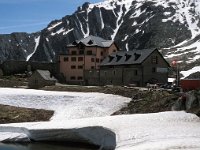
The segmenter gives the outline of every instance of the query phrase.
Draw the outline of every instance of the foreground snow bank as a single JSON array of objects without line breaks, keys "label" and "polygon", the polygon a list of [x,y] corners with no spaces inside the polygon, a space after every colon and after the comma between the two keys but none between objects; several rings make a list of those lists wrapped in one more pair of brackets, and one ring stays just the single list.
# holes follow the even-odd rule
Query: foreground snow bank
[{"label": "foreground snow bank", "polygon": [[114,95],[109,94],[97,93],[92,93],[70,92],[57,92],[47,91],[28,89],[3,88],[2,88],[0,88],[0,104],[2,104],[20,107],[33,108],[51,110],[55,110],[54,116],[50,120],[55,121],[66,119],[74,119],[92,117],[106,116],[110,115],[118,110],[128,103],[132,99]]},{"label": "foreground snow bank", "polygon": [[[40,141],[43,140],[56,140],[63,139],[67,140],[69,139],[79,141],[83,141],[87,142],[107,148],[112,148],[116,145],[116,150],[158,150],[181,149],[200,149],[200,119],[196,115],[190,114],[183,112],[161,112],[163,113],[148,114],[126,115],[114,116],[91,118],[69,120],[65,120],[56,122],[49,122],[27,123],[14,124],[0,125],[0,136],[0,141],[25,140],[32,139]],[[80,130],[85,128],[87,130]]]}]

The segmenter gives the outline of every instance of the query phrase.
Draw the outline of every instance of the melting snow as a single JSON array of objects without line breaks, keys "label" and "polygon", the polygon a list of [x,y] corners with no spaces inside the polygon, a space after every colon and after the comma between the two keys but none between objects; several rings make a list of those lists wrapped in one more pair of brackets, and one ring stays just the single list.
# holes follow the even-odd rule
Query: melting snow
[{"label": "melting snow", "polygon": [[53,110],[55,111],[55,113],[52,119],[52,120],[56,120],[63,119],[63,117],[66,119],[70,119],[87,117],[104,116],[109,115],[120,109],[124,104],[130,101],[130,99],[124,97],[106,94],[98,93],[90,93],[68,92],[54,92],[37,90],[25,89],[16,89],[4,88],[0,88],[0,103],[3,104],[21,107],[36,108],[40,109]]},{"label": "melting snow", "polygon": [[64,32],[63,31],[63,35],[66,35],[70,32],[74,30],[74,28],[70,29],[68,31]]},{"label": "melting snow", "polygon": [[61,22],[57,22],[59,23],[53,24],[50,28],[49,26],[48,30],[51,30],[61,24],[63,23]]},{"label": "melting snow", "polygon": [[36,51],[39,44],[40,38],[40,37],[39,35],[36,39],[35,37],[35,47],[33,53],[31,53],[31,54],[27,56],[26,61],[30,61],[29,60],[33,55]]},{"label": "melting snow", "polygon": [[53,32],[50,34],[53,36],[57,34],[59,34],[65,31],[63,27],[56,32],[55,33]]},{"label": "melting snow", "polygon": [[126,41],[129,36],[130,35],[126,35],[124,38],[123,40],[122,38],[122,41]]},{"label": "melting snow", "polygon": [[[115,133],[116,137],[116,150],[162,150],[183,149],[192,150],[196,149],[200,149],[200,119],[196,115],[192,114],[188,114],[184,112],[161,112],[163,113],[147,114],[128,115],[112,116],[93,118],[80,119],[68,120],[62,120],[54,122],[26,123],[16,124],[12,124],[0,125],[1,136],[0,140],[11,139],[16,136],[17,139],[24,138],[27,133],[27,130],[31,130],[30,135],[35,131],[39,130],[40,132],[36,132],[33,136],[37,137],[38,139],[46,137],[52,138],[51,132],[41,136],[40,131],[42,133],[49,129],[55,129],[59,130],[64,131],[64,129],[73,130],[80,128],[89,127],[96,127],[94,126],[103,127],[109,129]],[[77,130],[76,135],[82,135],[81,137],[86,139],[93,134],[96,134],[91,137],[94,137],[98,135],[101,136],[100,133],[95,133],[90,130],[82,132]],[[95,141],[103,146],[104,142],[110,142],[110,140],[102,139],[101,141],[97,138],[91,138]],[[63,133],[64,134],[56,134],[60,137],[66,138],[67,135]],[[14,135],[8,132],[15,131]],[[18,131],[18,133],[15,132]],[[70,137],[73,138],[73,136]]]},{"label": "melting snow", "polygon": [[183,79],[187,77],[191,74],[196,72],[200,72],[200,66],[195,66],[197,67],[193,67],[192,69],[185,71],[181,71],[180,73],[184,76],[182,77]]},{"label": "melting snow", "polygon": [[99,10],[100,12],[101,24],[101,30],[104,29],[104,25],[105,27],[104,22],[102,15],[101,9]]},{"label": "melting snow", "polygon": [[[93,4],[90,4],[89,7],[89,12],[95,7],[99,7],[99,8],[103,7],[105,9],[109,10],[113,10],[113,14],[117,17],[116,26],[115,30],[114,28],[113,31],[113,35],[111,35],[111,38],[114,39],[118,31],[118,30],[123,22],[122,18],[124,14],[125,16],[126,14],[129,10],[133,0],[124,0],[118,1],[110,0],[106,0],[106,1]],[[120,10],[116,16],[114,9],[116,9],[116,5],[119,5],[120,6]],[[102,30],[104,27],[103,18],[102,18],[102,14],[100,14],[102,19]],[[126,10],[124,13],[122,7],[125,6]]]},{"label": "melting snow", "polygon": [[[126,103],[130,101],[130,99],[119,96],[97,93],[62,92],[56,92],[36,90],[26,89],[22,89],[0,88],[0,103],[16,106],[50,109],[55,110],[55,114],[52,121],[48,122],[23,123],[7,124],[0,125],[0,141],[9,140],[23,140],[30,137],[34,137],[36,139],[51,139],[56,137],[51,134],[57,135],[56,138],[65,139],[68,135],[64,133],[60,134],[61,131],[67,130],[71,138],[73,138],[73,133],[76,133],[76,140],[78,136],[88,141],[100,144],[112,145],[111,140],[103,139],[109,137],[104,137],[100,141],[98,137],[103,135],[90,130],[85,130],[81,132],[80,128],[98,128],[102,127],[115,133],[116,137],[116,150],[158,150],[181,149],[200,149],[200,119],[196,115],[183,112],[166,112],[150,114],[121,115],[117,116],[107,116],[121,107]],[[94,117],[96,116],[105,116],[103,117]],[[87,117],[93,117],[91,118],[85,118]],[[82,118],[80,119],[74,119],[76,118]]]}]

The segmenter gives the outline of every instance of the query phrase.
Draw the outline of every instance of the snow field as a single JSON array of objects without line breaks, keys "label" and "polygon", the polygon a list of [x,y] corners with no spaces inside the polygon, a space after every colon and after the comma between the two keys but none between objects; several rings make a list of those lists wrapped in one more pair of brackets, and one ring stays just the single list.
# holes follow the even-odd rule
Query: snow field
[{"label": "snow field", "polygon": [[130,101],[130,98],[100,93],[91,93],[69,92],[55,92],[38,90],[26,89],[0,88],[0,104],[2,104],[20,107],[33,108],[40,109],[53,110],[55,111],[54,116],[50,119],[53,121],[57,120],[70,119],[85,118],[90,117],[105,116],[110,115],[121,108],[125,105]]},{"label": "snow field", "polygon": [[[31,132],[44,129],[69,129],[98,126],[106,128],[112,130],[116,135],[116,150],[164,150],[185,149],[189,150],[200,149],[200,119],[196,115],[183,112],[163,112],[161,113],[147,114],[125,115],[114,116],[98,117],[81,119],[77,119],[53,122],[24,123],[19,124],[15,124],[1,125],[0,130],[1,132],[6,129],[12,131],[13,127],[21,128],[25,128],[31,131]],[[5,138],[9,139],[10,135],[7,133],[7,138],[5,134],[4,137],[0,137],[0,140],[5,140]],[[19,137],[24,138],[25,133],[23,132],[18,134]],[[85,138],[87,138],[88,133],[85,132]],[[41,135],[38,135],[38,139]],[[93,134],[91,132],[88,134]],[[13,137],[15,135],[11,135]]]}]

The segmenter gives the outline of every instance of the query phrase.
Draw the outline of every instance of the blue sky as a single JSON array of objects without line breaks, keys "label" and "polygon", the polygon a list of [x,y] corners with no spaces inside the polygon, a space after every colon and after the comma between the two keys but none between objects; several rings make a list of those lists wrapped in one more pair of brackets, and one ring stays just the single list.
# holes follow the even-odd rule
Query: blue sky
[{"label": "blue sky", "polygon": [[88,2],[92,3],[104,1],[102,0],[0,0],[0,34],[5,34],[15,32],[27,32],[29,33],[38,31],[46,27],[48,23],[49,23],[53,20],[58,19],[60,19],[66,15],[70,15],[71,14],[76,10],[78,6],[81,6],[84,2]]}]

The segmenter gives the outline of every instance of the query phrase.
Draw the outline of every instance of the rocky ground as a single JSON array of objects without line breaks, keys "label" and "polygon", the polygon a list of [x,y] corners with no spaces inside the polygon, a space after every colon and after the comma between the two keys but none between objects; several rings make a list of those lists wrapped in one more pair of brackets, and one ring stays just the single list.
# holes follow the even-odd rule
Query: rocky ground
[{"label": "rocky ground", "polygon": [[0,124],[9,123],[27,122],[40,121],[48,121],[52,116],[54,112],[52,111],[43,110],[35,109],[22,108],[9,106],[5,105],[0,105]]}]

